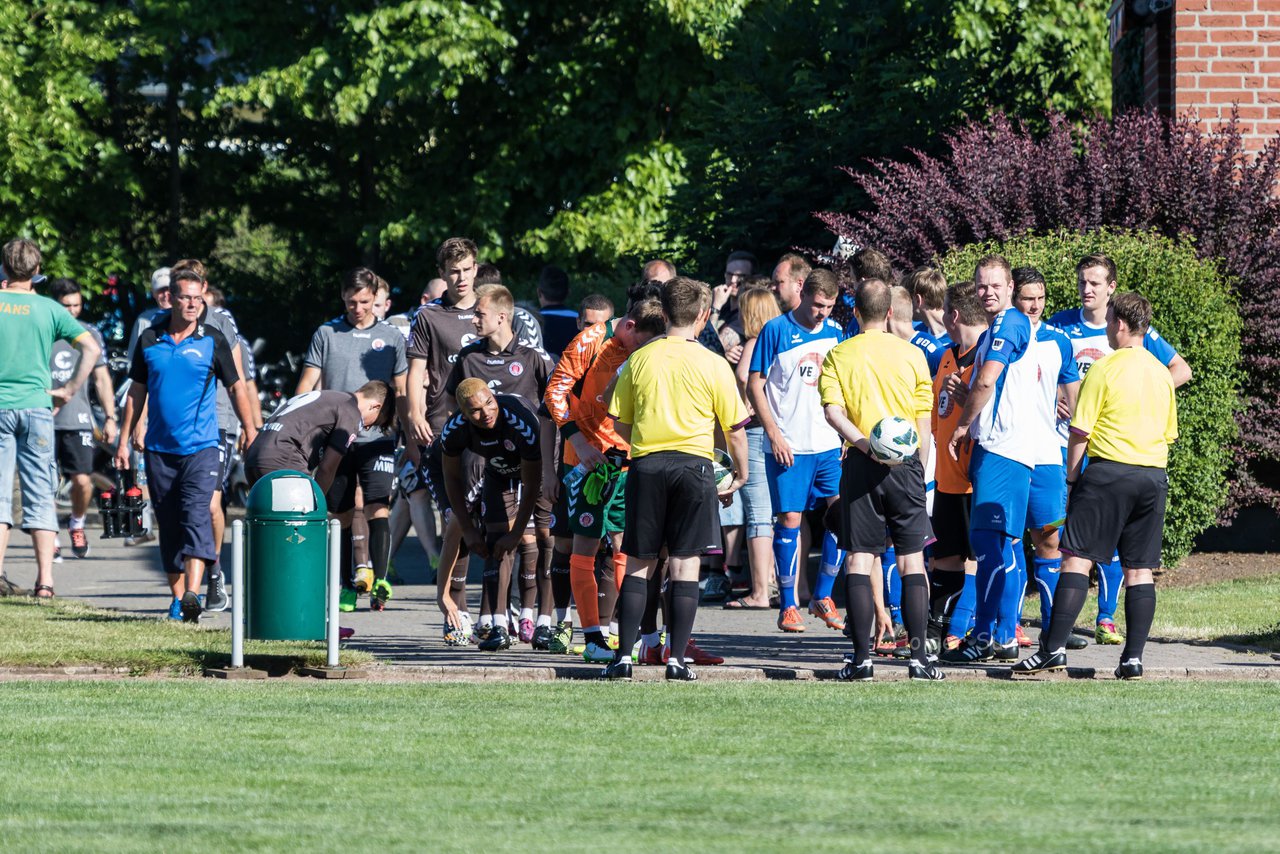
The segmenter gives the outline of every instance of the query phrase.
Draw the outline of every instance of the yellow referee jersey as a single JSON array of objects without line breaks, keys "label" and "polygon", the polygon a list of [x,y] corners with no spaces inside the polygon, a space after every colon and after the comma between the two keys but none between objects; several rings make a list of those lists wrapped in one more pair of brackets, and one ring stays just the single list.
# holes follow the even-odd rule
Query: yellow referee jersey
[{"label": "yellow referee jersey", "polygon": [[1084,379],[1071,423],[1072,432],[1088,435],[1088,456],[1132,465],[1167,468],[1169,446],[1178,436],[1174,387],[1168,368],[1143,348],[1129,347],[1116,351],[1093,364]]},{"label": "yellow referee jersey", "polygon": [[680,451],[710,460],[713,456],[713,429],[717,421],[726,432],[745,423],[749,418],[728,361],[689,339],[661,337],[652,341],[632,354],[622,368],[610,404],[609,413],[617,420],[631,425],[631,459],[662,451]]},{"label": "yellow referee jersey", "polygon": [[888,416],[900,416],[914,425],[917,419],[930,417],[933,406],[933,384],[922,349],[882,330],[864,330],[861,334],[842,342],[829,351],[823,363],[819,385],[823,405],[838,405],[844,408],[849,418],[861,433],[868,436],[879,421]]}]

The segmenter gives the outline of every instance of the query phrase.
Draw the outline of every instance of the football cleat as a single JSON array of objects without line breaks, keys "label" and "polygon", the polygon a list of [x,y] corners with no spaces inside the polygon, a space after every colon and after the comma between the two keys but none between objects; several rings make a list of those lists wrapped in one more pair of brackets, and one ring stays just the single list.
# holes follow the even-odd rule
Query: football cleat
[{"label": "football cleat", "polygon": [[370,592],[374,583],[374,574],[371,566],[358,566],[355,571],[353,584],[355,591],[359,594],[364,594]]},{"label": "football cleat", "polygon": [[554,629],[549,645],[549,649],[552,653],[561,654],[567,654],[572,646],[573,634],[573,625],[567,621],[560,621]]},{"label": "football cleat", "polygon": [[1066,669],[1066,657],[1064,651],[1049,653],[1043,650],[1039,650],[1010,668],[1011,675],[1029,675],[1046,672]]},{"label": "football cleat", "polygon": [[684,681],[689,682],[697,680],[697,675],[688,665],[671,662],[667,662],[664,679],[667,681]]},{"label": "football cleat", "polygon": [[828,627],[837,631],[843,631],[845,627],[845,621],[841,618],[833,600],[829,596],[819,599],[812,599],[808,607],[808,612],[824,622]]},{"label": "football cleat", "polygon": [[513,642],[508,630],[504,626],[498,625],[493,627],[487,638],[477,645],[479,650],[490,652],[505,650],[511,647]]},{"label": "football cleat", "polygon": [[518,625],[518,636],[521,643],[531,643],[533,639],[535,629],[535,625],[533,621],[529,619],[520,619]]},{"label": "football cleat", "polygon": [[609,648],[607,644],[602,645],[592,640],[586,644],[582,654],[584,661],[588,663],[605,663],[613,661],[615,657],[615,651]]},{"label": "football cleat", "polygon": [[1084,637],[1073,633],[1068,636],[1066,643],[1066,650],[1071,651],[1085,649],[1088,645],[1088,640]]},{"label": "football cleat", "polygon": [[550,650],[554,631],[551,626],[549,624],[537,626],[532,634],[530,641],[533,649],[544,651]]},{"label": "football cleat", "polygon": [[802,618],[798,610],[795,606],[789,606],[781,612],[777,621],[777,625],[780,630],[787,633],[801,633],[805,631],[805,626]]},{"label": "football cleat", "polygon": [[632,664],[628,659],[624,658],[615,661],[611,661],[603,670],[600,678],[608,680],[631,681],[633,672]]},{"label": "football cleat", "polygon": [[911,680],[936,681],[943,681],[946,677],[944,673],[936,665],[931,662],[923,665],[913,660],[908,666],[908,675]]},{"label": "football cleat", "polygon": [[1019,624],[1016,628],[1015,636],[1018,647],[1027,648],[1033,646],[1033,642],[1025,633],[1022,626]]},{"label": "football cleat", "polygon": [[868,660],[860,665],[854,664],[853,655],[845,655],[843,667],[836,673],[836,680],[842,682],[868,682],[874,679],[874,668],[872,662]]},{"label": "football cleat", "polygon": [[691,637],[687,644],[682,659],[687,662],[703,666],[711,666],[724,664],[724,657],[707,652],[699,647]]},{"label": "football cleat", "polygon": [[940,661],[946,664],[969,665],[991,661],[995,654],[993,645],[989,643],[983,644],[967,638],[960,646],[954,649],[945,651],[940,655]]},{"label": "football cleat", "polygon": [[1141,680],[1143,677],[1143,666],[1141,660],[1136,658],[1131,658],[1126,660],[1122,660],[1114,672],[1115,677],[1120,680],[1131,681]]},{"label": "football cleat", "polygon": [[1105,620],[1097,623],[1095,629],[1095,642],[1100,645],[1119,645],[1124,642],[1124,638],[1118,631],[1114,622],[1109,620]]}]

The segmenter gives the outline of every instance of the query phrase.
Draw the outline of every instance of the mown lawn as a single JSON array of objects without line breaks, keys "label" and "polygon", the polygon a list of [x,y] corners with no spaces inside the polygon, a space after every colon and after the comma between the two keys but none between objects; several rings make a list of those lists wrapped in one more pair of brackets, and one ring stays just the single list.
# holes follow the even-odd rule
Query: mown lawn
[{"label": "mown lawn", "polygon": [[0,835],[8,850],[175,851],[179,850],[378,851],[637,851],[1274,850],[1279,833],[1280,684],[1264,682],[837,684],[604,684],[392,685],[312,682],[235,684],[197,680],[125,680],[104,682],[11,682],[0,685]]}]

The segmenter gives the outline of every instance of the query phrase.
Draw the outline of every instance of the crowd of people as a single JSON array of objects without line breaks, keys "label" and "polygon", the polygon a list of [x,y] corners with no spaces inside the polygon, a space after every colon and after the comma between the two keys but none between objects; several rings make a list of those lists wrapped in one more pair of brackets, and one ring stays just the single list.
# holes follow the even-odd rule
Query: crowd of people
[{"label": "crowd of people", "polygon": [[[131,337],[120,425],[100,336],[78,318],[84,299],[75,281],[57,280],[42,298],[39,249],[22,238],[5,244],[0,299],[0,562],[11,529],[14,474],[21,480],[23,528],[32,535],[37,561],[36,596],[52,597],[59,525],[54,506],[57,468],[71,484],[70,542],[75,556],[84,558],[94,436],[114,446],[116,468],[145,472],[173,618],[193,622],[228,603],[219,561],[225,525],[221,497],[237,447],[251,483],[282,468],[312,473],[341,527],[342,610],[385,610],[393,596],[392,557],[412,527],[434,564],[444,643],[497,652],[518,643],[603,664],[604,678],[627,679],[635,664],[665,666],[668,680],[695,680],[693,666],[724,662],[692,639],[699,605],[777,612],[777,630],[796,634],[815,624],[843,632],[852,642],[837,678],[872,680],[875,654],[905,657],[912,679],[940,681],[945,666],[1007,661],[1016,675],[1063,668],[1068,650],[1088,643],[1073,632],[1094,573],[1100,590],[1094,642],[1123,645],[1117,677],[1137,679],[1156,601],[1151,571],[1159,567],[1169,445],[1177,436],[1174,389],[1192,376],[1186,363],[1152,327],[1150,303],[1136,292],[1117,293],[1116,265],[1104,255],[1088,255],[1076,266],[1080,305],[1045,318],[1046,282],[1040,272],[991,254],[962,282],[924,265],[901,276],[875,248],[857,250],[837,272],[785,254],[766,276],[753,254],[734,251],[715,287],[682,275],[665,259],[645,263],[620,312],[599,293],[572,307],[568,275],[548,266],[537,283],[538,306],[522,307],[472,241],[453,237],[437,249],[438,273],[409,312],[389,314],[390,285],[370,269],[352,269],[340,282],[343,313],[314,331],[294,396],[266,419],[257,405],[252,352],[199,260],[185,259],[152,275],[153,309],[140,316]],[[914,425],[916,442],[900,461],[880,454],[869,439],[891,419]],[[1030,580],[1039,594],[1042,641],[1020,661],[1022,603]],[[472,556],[484,564],[478,599],[467,595],[467,567]],[[1113,621],[1123,585],[1127,638]],[[88,394],[92,384],[105,420],[97,425]],[[18,593],[0,564],[0,594]]]}]

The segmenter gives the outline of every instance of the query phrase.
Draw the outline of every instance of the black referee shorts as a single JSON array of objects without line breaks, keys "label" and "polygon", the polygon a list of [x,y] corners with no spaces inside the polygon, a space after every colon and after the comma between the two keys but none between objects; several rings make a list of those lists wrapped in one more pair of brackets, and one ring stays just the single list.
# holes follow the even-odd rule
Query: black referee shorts
[{"label": "black referee shorts", "polygon": [[936,539],[931,548],[933,558],[959,557],[964,560],[973,560],[974,556],[969,539],[972,494],[952,494],[939,491],[935,493],[931,526]]},{"label": "black referee shorts", "polygon": [[362,489],[365,504],[388,503],[395,485],[394,458],[395,447],[393,439],[380,439],[372,442],[353,444],[338,466],[333,482],[326,496],[330,513],[343,513],[354,509],[357,485]]},{"label": "black referee shorts", "polygon": [[920,552],[933,535],[926,507],[923,469],[918,455],[911,457],[896,467],[885,466],[859,451],[852,449],[846,454],[842,467],[837,531],[839,546],[852,552],[880,555],[885,551],[886,526],[898,555]]},{"label": "black referee shorts", "polygon": [[55,430],[55,454],[61,474],[68,478],[81,474],[92,474],[95,451],[93,431],[85,430]]},{"label": "black referee shorts", "polygon": [[665,546],[671,557],[692,557],[720,547],[719,501],[715,489],[711,462],[704,458],[678,451],[663,451],[650,454],[632,461],[625,488],[625,526],[622,549],[625,554],[644,560],[656,559]]},{"label": "black referee shorts", "polygon": [[1132,465],[1092,457],[1071,492],[1061,545],[1063,552],[1104,564],[1109,563],[1118,549],[1122,567],[1155,569],[1161,567],[1162,537],[1168,489],[1166,469]]}]

